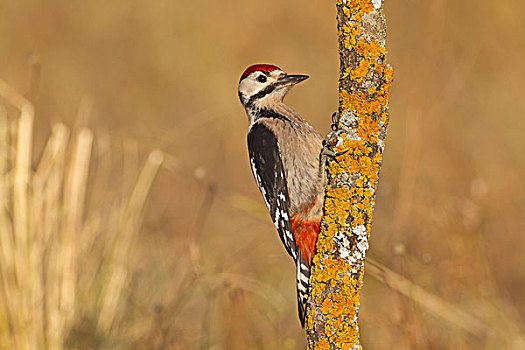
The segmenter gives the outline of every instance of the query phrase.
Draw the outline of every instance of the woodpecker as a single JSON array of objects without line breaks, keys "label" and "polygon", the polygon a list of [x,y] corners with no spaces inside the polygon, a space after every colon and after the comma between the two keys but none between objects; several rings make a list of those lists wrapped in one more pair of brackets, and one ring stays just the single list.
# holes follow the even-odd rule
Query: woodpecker
[{"label": "woodpecker", "polygon": [[275,65],[265,64],[257,64],[247,68],[241,76],[238,87],[238,95],[249,119],[249,129],[247,137],[249,155],[252,172],[280,238],[290,256],[295,260],[296,268],[298,311],[301,324],[304,329],[310,271],[321,220],[324,200],[324,171],[321,163],[322,137],[311,125],[283,102],[284,97],[293,86],[307,79],[308,75],[293,75],[287,74]]}]

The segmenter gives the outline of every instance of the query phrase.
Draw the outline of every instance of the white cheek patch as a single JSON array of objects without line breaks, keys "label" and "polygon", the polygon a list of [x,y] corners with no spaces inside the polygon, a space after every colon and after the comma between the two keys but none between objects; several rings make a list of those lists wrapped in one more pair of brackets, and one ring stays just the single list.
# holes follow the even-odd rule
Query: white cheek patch
[{"label": "white cheek patch", "polygon": [[262,83],[258,82],[254,77],[261,73],[251,73],[255,76],[249,76],[240,82],[238,89],[239,94],[242,94],[244,99],[242,103],[246,103],[249,99],[252,96],[265,89],[271,82]]}]

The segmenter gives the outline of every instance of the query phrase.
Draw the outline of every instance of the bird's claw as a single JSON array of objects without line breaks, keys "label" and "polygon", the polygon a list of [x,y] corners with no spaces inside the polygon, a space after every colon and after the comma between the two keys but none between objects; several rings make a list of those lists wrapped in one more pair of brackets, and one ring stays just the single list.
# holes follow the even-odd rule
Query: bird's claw
[{"label": "bird's claw", "polygon": [[339,119],[338,116],[338,112],[334,112],[331,117],[332,121],[331,127],[332,131],[336,131],[338,128],[338,123]]}]

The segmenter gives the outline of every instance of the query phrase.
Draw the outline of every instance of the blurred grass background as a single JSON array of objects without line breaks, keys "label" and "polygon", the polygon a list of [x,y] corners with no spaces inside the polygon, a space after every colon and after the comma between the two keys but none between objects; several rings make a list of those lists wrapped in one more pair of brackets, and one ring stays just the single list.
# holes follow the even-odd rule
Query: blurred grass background
[{"label": "blurred grass background", "polygon": [[[57,260],[76,274],[72,311],[57,319],[49,302],[39,305],[38,290],[55,301],[67,296],[51,284],[34,286],[30,299],[3,296],[1,315],[2,346],[8,348],[28,331],[37,343],[83,349],[304,349],[304,334],[296,317],[294,269],[266,213],[249,169],[246,151],[247,120],[237,98],[236,85],[244,67],[254,63],[275,63],[290,72],[310,74],[311,78],[287,97],[287,102],[325,135],[329,130],[330,116],[336,110],[338,65],[334,3],[327,1],[122,1],[5,0],[0,3],[0,78],[30,101],[35,110],[33,140],[26,123],[22,133],[32,150],[26,176],[17,163],[20,115],[16,102],[2,94],[0,100],[5,121],[3,189],[10,191],[4,202],[3,217],[8,226],[17,223],[14,203],[17,174],[33,180],[44,160],[43,147],[53,139],[63,162],[47,163],[66,177],[62,184],[47,171],[50,181],[45,185],[62,193],[54,201],[65,217],[36,216],[34,212],[41,188],[32,182],[23,197],[28,198],[29,232],[40,232],[37,219],[50,219],[45,237],[56,237],[39,255],[54,260],[53,249],[76,236],[76,268]],[[377,199],[370,256],[443,300],[483,321],[492,332],[476,335],[432,313],[415,298],[402,296],[392,287],[367,275],[362,298],[361,325],[363,344],[369,349],[416,349],[488,349],[519,348],[525,314],[525,225],[522,212],[525,207],[525,98],[523,1],[509,0],[487,2],[438,0],[386,2],[389,60],[396,73],[391,95],[391,121]],[[91,135],[93,145],[88,167],[77,172],[86,176],[84,210],[81,191],[69,200],[67,180],[81,135]],[[141,171],[160,162],[159,152],[148,155],[155,147],[163,151],[163,163],[147,197],[143,214],[139,205],[130,215],[129,204],[139,181]],[[112,249],[121,231],[131,237],[117,255]],[[23,292],[23,279],[16,279],[1,284]],[[27,268],[43,276],[42,282],[54,280],[34,263]],[[68,204],[82,211],[73,219],[68,217]],[[10,311],[9,301],[32,303]],[[117,297],[108,296],[107,288],[117,291]],[[48,260],[41,266],[56,266]]]}]

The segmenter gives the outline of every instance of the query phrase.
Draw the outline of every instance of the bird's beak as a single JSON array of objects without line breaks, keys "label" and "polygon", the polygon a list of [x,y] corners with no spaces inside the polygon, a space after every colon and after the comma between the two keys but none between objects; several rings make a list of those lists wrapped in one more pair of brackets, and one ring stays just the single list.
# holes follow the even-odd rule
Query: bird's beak
[{"label": "bird's beak", "polygon": [[286,85],[292,86],[302,81],[303,81],[310,77],[307,75],[290,75],[286,74],[279,77],[277,81],[278,84],[284,86],[288,86]]}]

